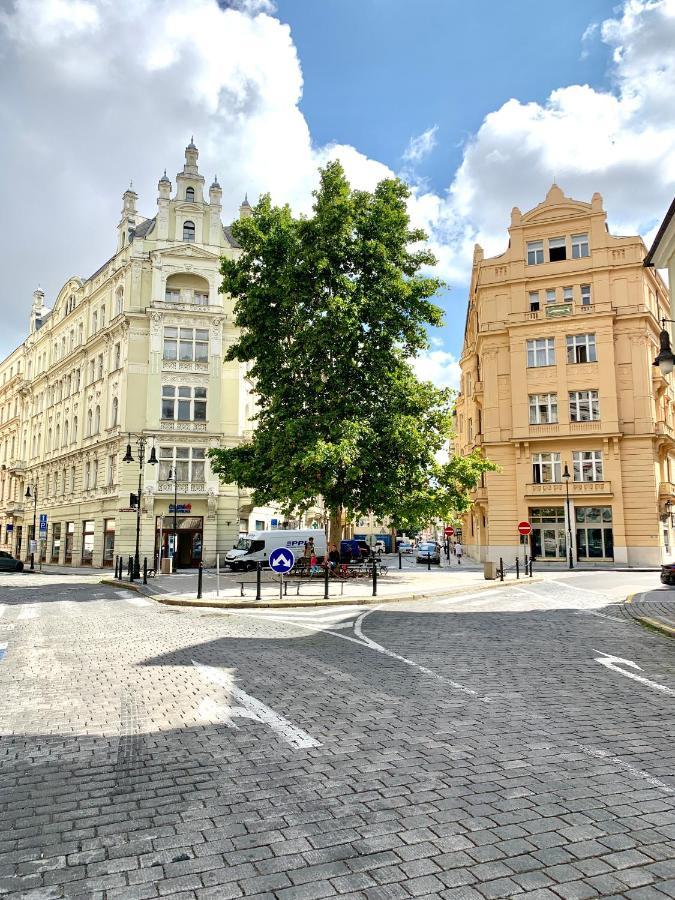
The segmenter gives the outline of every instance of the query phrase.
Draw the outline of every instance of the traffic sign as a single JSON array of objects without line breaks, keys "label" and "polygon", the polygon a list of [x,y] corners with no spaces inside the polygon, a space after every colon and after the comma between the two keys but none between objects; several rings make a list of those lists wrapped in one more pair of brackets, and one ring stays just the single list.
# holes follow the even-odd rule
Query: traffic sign
[{"label": "traffic sign", "polygon": [[40,514],[39,519],[39,532],[41,538],[46,537],[48,527],[47,522],[48,519],[47,514]]},{"label": "traffic sign", "polygon": [[453,527],[452,526],[448,526],[444,528],[444,535],[449,537],[454,535],[455,531]]},{"label": "traffic sign", "polygon": [[532,531],[532,525],[527,521],[521,521],[518,525],[518,531],[520,535],[525,536],[530,535]]},{"label": "traffic sign", "polygon": [[270,553],[269,562],[270,568],[277,574],[283,575],[289,572],[293,567],[295,563],[295,557],[293,552],[286,548],[277,548]]}]

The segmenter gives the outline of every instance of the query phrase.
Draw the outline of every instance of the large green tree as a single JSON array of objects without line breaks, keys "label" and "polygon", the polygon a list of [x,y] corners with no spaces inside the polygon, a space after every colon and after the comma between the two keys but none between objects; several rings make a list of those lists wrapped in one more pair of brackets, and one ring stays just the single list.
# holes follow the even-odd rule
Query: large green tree
[{"label": "large green tree", "polygon": [[449,517],[468,506],[468,491],[491,465],[478,454],[439,462],[439,454],[452,432],[452,394],[416,377],[409,361],[428,346],[426,328],[442,324],[442,311],[430,300],[440,287],[437,279],[421,275],[422,266],[434,264],[433,254],[420,246],[425,233],[410,227],[406,203],[409,191],[400,180],[383,180],[372,193],[352,190],[339,163],[331,163],[321,171],[312,216],[295,218],[288,207],[273,206],[269,196],[263,196],[251,214],[233,225],[233,232],[243,251],[237,260],[222,260],[222,291],[232,296],[240,335],[226,357],[249,365],[260,405],[252,439],[236,448],[210,451],[211,464],[222,480],[252,489],[256,504],[275,502],[290,510],[307,508],[321,495],[331,516],[331,540],[338,539],[346,518],[371,513],[399,524]]}]

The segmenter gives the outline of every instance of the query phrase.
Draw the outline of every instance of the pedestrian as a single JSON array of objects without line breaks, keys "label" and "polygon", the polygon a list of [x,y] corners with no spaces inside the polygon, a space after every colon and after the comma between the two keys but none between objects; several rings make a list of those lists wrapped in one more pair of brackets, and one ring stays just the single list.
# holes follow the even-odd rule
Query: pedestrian
[{"label": "pedestrian", "polygon": [[455,554],[457,559],[458,565],[461,564],[461,560],[463,553],[463,549],[461,544],[458,540],[455,545]]},{"label": "pedestrian", "polygon": [[335,544],[331,544],[329,550],[328,559],[330,567],[335,570],[340,562],[340,554]]}]

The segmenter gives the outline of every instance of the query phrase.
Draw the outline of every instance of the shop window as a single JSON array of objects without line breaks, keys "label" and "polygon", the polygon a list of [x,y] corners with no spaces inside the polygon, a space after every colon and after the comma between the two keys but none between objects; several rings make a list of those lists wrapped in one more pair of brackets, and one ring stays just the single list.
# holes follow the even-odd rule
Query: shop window
[{"label": "shop window", "polygon": [[61,522],[55,522],[52,526],[52,535],[51,558],[51,563],[58,563],[61,544]]},{"label": "shop window", "polygon": [[82,546],[81,565],[91,565],[93,560],[94,539],[95,525],[94,520],[84,520],[82,523]]},{"label": "shop window", "polygon": [[575,514],[577,550],[577,559],[588,559],[613,558],[613,544],[612,511],[611,507],[575,507]]},{"label": "shop window", "polygon": [[103,565],[110,567],[113,565],[115,538],[115,530],[116,524],[114,518],[104,519],[104,535],[103,558]]}]

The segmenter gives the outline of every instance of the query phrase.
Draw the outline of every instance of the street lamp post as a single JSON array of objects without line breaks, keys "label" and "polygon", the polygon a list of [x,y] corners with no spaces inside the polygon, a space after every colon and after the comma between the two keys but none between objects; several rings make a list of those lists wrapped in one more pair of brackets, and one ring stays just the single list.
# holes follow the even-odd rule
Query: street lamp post
[{"label": "street lamp post", "polygon": [[[136,523],[136,531],[135,552],[133,570],[133,578],[140,578],[140,528],[141,502],[146,445],[148,438],[144,435],[133,435],[137,442],[139,464],[138,493],[136,503],[137,520]],[[134,461],[132,453],[131,442],[132,434],[128,433],[128,442],[125,455],[122,460],[126,463],[130,463]],[[153,438],[153,445],[147,462],[152,465],[157,465],[156,452]]]},{"label": "street lamp post", "polygon": [[566,494],[566,501],[568,525],[569,566],[569,570],[574,568],[573,557],[572,532],[572,526],[569,491],[569,481],[571,476],[566,463],[565,465],[562,477],[565,482]]},{"label": "street lamp post", "polygon": [[654,360],[653,365],[658,366],[662,375],[666,376],[672,373],[675,363],[675,356],[672,351],[670,343],[670,337],[668,332],[665,328],[666,321],[671,323],[675,321],[670,319],[662,318],[661,321],[662,329],[660,333],[660,348],[659,353]]},{"label": "street lamp post", "polygon": [[[38,500],[38,481],[32,487],[32,492],[31,489],[31,485],[28,485],[26,490],[25,497],[29,499],[32,498],[34,502],[34,507],[32,540],[36,541],[37,504]],[[31,550],[30,559],[30,571],[34,571],[34,552]]]},{"label": "street lamp post", "polygon": [[169,470],[168,481],[173,481],[174,485],[173,524],[173,552],[172,559],[173,571],[177,572],[177,551],[178,547],[177,528],[177,487],[178,483],[177,478],[177,466],[175,465]]}]

